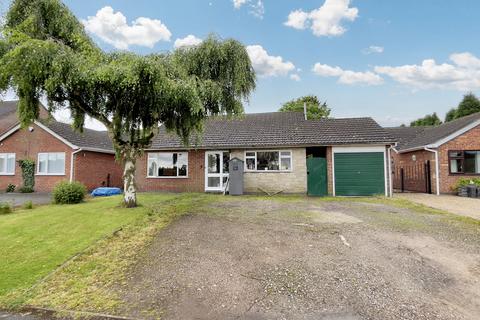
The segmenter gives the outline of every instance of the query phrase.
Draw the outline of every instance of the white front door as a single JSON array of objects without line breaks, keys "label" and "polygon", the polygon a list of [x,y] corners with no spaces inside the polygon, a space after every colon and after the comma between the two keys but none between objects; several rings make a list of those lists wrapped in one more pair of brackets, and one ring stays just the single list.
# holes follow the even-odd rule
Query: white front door
[{"label": "white front door", "polygon": [[212,191],[223,192],[226,183],[229,175],[228,170],[228,161],[230,160],[230,156],[229,152],[223,151],[213,151],[205,153],[205,191]]}]

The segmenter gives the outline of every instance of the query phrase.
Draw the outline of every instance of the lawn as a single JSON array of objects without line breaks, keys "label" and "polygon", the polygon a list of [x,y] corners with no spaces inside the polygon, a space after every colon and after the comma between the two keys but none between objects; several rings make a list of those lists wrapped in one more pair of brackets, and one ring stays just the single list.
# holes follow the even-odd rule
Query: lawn
[{"label": "lawn", "polygon": [[0,267],[0,299],[13,292],[31,287],[69,259],[123,227],[134,224],[145,219],[156,208],[160,208],[162,204],[174,199],[176,195],[162,194],[158,195],[140,195],[142,206],[135,209],[126,209],[119,206],[121,198],[117,197],[90,200],[84,203],[76,205],[51,205],[43,206],[30,210],[19,210],[12,214],[6,215],[0,215],[0,256],[2,260]]}]

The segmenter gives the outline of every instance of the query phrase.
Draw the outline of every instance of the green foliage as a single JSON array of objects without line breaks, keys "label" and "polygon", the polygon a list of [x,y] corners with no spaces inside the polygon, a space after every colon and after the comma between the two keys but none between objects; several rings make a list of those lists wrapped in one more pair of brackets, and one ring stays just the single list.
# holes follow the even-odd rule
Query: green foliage
[{"label": "green foliage", "polygon": [[480,178],[460,178],[456,183],[453,188],[453,190],[457,191],[462,187],[464,187],[470,185],[476,185],[474,186],[480,187]]},{"label": "green foliage", "polygon": [[456,111],[458,111],[454,108],[450,109],[447,113],[445,118],[445,122],[449,122],[456,119],[457,116]]},{"label": "green foliage", "polygon": [[34,191],[35,190],[31,187],[23,186],[20,188],[19,187],[19,192],[22,193],[33,193]]},{"label": "green foliage", "polygon": [[463,96],[463,100],[459,103],[458,108],[450,110],[447,114],[445,122],[447,122],[475,113],[480,112],[480,101],[473,93],[469,93]]},{"label": "green foliage", "polygon": [[15,191],[16,187],[16,186],[10,183],[7,187],[6,189],[6,193],[11,193]]},{"label": "green foliage", "polygon": [[26,160],[19,160],[18,162],[20,167],[22,171],[23,185],[20,190],[20,192],[25,193],[30,193],[34,191],[35,179],[35,163],[34,161],[29,159],[24,159]]},{"label": "green foliage", "polygon": [[6,203],[4,203],[0,202],[0,215],[3,214],[8,214],[13,212],[12,206],[10,204]]},{"label": "green foliage", "polygon": [[434,112],[433,114],[429,115],[427,115],[424,117],[411,122],[410,125],[411,127],[418,126],[434,126],[442,124],[442,122],[439,118],[437,114]]},{"label": "green foliage", "polygon": [[74,181],[75,182],[62,181],[55,186],[52,194],[54,203],[59,204],[76,204],[82,202],[84,199],[87,191],[84,185],[78,182]]},{"label": "green foliage", "polygon": [[12,87],[20,98],[19,109],[21,124],[25,126],[38,117],[38,99],[46,95],[51,112],[61,108],[69,108],[73,118],[73,127],[82,131],[86,115],[96,119],[106,126],[112,139],[117,156],[125,163],[134,161],[150,143],[160,123],[168,130],[177,133],[186,145],[193,131],[201,130],[204,118],[218,114],[237,114],[243,112],[243,103],[254,89],[256,76],[245,47],[235,39],[223,40],[210,36],[198,46],[186,49],[179,49],[172,53],[143,56],[124,52],[107,53],[100,50],[86,34],[82,25],[66,6],[58,0],[14,0],[6,17],[5,27],[0,42],[0,92]]},{"label": "green foliage", "polygon": [[279,111],[284,112],[292,111],[299,112],[304,112],[304,105],[306,102],[307,110],[307,119],[313,120],[314,119],[328,118],[330,115],[331,109],[327,106],[326,102],[321,102],[317,96],[311,95],[307,95],[309,96],[304,96],[287,102],[283,104]]},{"label": "green foliage", "polygon": [[30,199],[29,201],[25,202],[23,206],[24,209],[28,210],[33,209],[34,205],[33,207],[33,203]]}]

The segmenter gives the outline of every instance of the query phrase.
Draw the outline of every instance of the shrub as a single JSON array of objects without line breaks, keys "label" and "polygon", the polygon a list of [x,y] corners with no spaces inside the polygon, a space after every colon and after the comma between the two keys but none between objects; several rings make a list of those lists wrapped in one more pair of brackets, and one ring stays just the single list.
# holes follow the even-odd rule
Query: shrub
[{"label": "shrub", "polygon": [[32,209],[33,209],[33,203],[30,199],[30,201],[25,202],[23,206],[24,209],[29,209],[27,210]]},{"label": "shrub", "polygon": [[33,193],[34,191],[33,187],[24,186],[22,187],[18,190],[22,193]]},{"label": "shrub", "polygon": [[86,193],[86,187],[82,184],[78,182],[70,182],[65,181],[58,183],[55,187],[53,191],[53,197],[54,203],[59,204],[74,204],[82,202],[84,200]]},{"label": "shrub", "polygon": [[6,189],[6,193],[11,193],[15,191],[16,187],[15,185],[11,184],[9,184]]},{"label": "shrub", "polygon": [[24,190],[33,190],[24,193],[29,193],[33,192],[34,187],[35,183],[35,163],[34,161],[29,159],[24,159],[26,160],[19,160],[18,162],[20,167],[22,171],[23,184],[23,188],[27,188]]},{"label": "shrub", "polygon": [[7,214],[12,213],[13,210],[10,204],[6,203],[0,203],[0,214]]},{"label": "shrub", "polygon": [[473,179],[469,178],[460,178],[456,183],[453,188],[456,192],[457,191],[462,187],[464,187],[473,184],[477,186],[478,187],[480,187],[480,178],[475,178]]}]

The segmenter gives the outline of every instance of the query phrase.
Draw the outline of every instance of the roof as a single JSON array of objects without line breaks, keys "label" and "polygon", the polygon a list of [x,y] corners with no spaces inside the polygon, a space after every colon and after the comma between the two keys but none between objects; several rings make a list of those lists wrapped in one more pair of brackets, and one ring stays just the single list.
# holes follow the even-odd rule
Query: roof
[{"label": "roof", "polygon": [[[208,149],[215,148],[246,148],[283,146],[334,145],[357,144],[390,144],[396,142],[392,136],[371,118],[355,118],[333,119],[305,120],[302,112],[272,112],[268,113],[247,114],[230,118],[224,116],[207,119],[205,123],[203,132],[191,138],[190,144],[192,147]],[[167,149],[180,149],[185,147],[175,133],[167,133],[164,127],[160,127],[159,133],[154,137],[152,145],[150,149],[154,150]]]},{"label": "roof", "polygon": [[403,149],[405,145],[408,145],[408,143],[424,132],[426,130],[428,130],[428,127],[420,126],[416,127],[388,127],[384,129],[391,134],[397,141],[397,145],[396,149],[399,150]]},{"label": "roof", "polygon": [[[78,132],[73,129],[71,125],[62,123],[50,118],[38,120],[36,123],[45,127],[56,135],[70,144],[79,148],[96,150],[100,152],[114,152],[112,143],[106,131],[98,131],[85,128],[83,133]],[[16,113],[18,104],[18,101],[4,101],[0,103],[0,136],[5,135],[7,136],[17,130],[16,127],[19,127],[19,121]],[[46,116],[46,112],[41,111],[41,115]]]},{"label": "roof", "polygon": [[108,135],[107,131],[98,131],[90,129],[84,129],[82,133],[74,130],[71,125],[63,123],[53,120],[43,120],[39,122],[44,125],[49,129],[67,141],[76,146],[83,149],[97,149],[114,152],[114,149],[111,140]]},{"label": "roof", "polygon": [[442,144],[451,137],[452,139],[465,130],[469,130],[471,126],[480,125],[480,112],[454,120],[435,127],[423,127],[417,128],[413,127],[407,128],[387,128],[386,130],[400,142],[396,150],[402,151],[413,150],[428,147],[437,147],[436,144]]},{"label": "roof", "polygon": [[0,135],[16,125],[18,123],[18,119],[16,115],[17,105],[18,101],[1,101],[0,104]]}]

